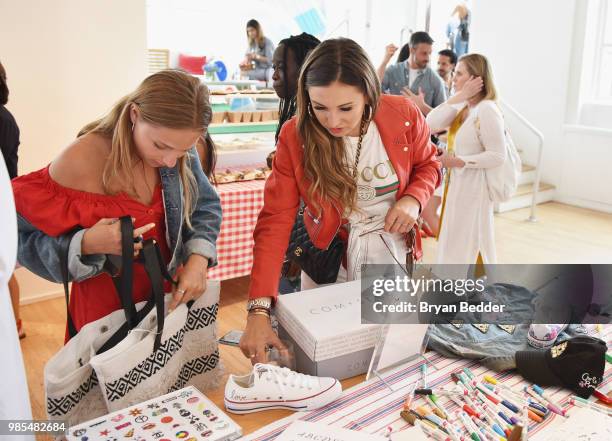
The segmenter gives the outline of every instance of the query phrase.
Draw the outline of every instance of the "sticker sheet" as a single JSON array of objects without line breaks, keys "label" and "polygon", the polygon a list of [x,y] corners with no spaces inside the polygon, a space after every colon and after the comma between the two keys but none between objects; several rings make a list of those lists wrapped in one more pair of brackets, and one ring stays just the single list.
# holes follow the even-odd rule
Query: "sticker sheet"
[{"label": "sticker sheet", "polygon": [[153,399],[70,428],[67,438],[70,441],[148,441],[152,440],[161,441],[194,441],[198,440],[215,441],[231,441],[238,438],[243,434],[241,428],[213,403],[194,387],[191,386],[154,399]]}]

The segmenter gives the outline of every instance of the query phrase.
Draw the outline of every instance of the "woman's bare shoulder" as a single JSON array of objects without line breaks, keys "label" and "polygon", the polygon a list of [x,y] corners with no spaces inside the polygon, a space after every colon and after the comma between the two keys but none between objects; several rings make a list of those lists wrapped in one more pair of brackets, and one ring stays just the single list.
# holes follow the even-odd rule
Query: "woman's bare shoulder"
[{"label": "woman's bare shoulder", "polygon": [[71,189],[95,193],[104,193],[102,182],[102,174],[111,149],[111,140],[101,135],[92,133],[81,136],[71,144],[51,163],[49,171],[51,178],[60,185]]}]

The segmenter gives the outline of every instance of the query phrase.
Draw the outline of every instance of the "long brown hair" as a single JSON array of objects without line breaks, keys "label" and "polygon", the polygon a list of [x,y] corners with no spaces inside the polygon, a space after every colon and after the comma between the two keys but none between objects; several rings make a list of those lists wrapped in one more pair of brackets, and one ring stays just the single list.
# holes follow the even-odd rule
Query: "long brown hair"
[{"label": "long brown hair", "polygon": [[[261,48],[263,48],[264,44],[264,35],[263,30],[260,24],[257,20],[253,19],[251,19],[247,22],[246,27],[248,31],[249,26],[257,31],[257,45]],[[247,39],[250,47],[251,46],[252,46],[254,41],[250,37],[247,31]]]},{"label": "long brown hair", "polygon": [[[136,195],[133,173],[135,162],[136,148],[134,144],[130,111],[131,105],[137,105],[142,120],[154,125],[176,129],[189,129],[205,131],[210,123],[212,116],[208,90],[198,79],[182,71],[176,70],[164,70],[148,76],[135,91],[121,99],[106,116],[83,127],[77,136],[93,133],[99,134],[111,139],[111,151],[103,172],[103,186],[106,193],[117,194],[123,190],[132,196]],[[196,180],[190,168],[191,155],[187,154],[178,159],[177,163],[183,190],[184,219],[187,225],[191,226],[190,218],[197,200],[198,192]]]},{"label": "long brown hair", "polygon": [[334,137],[323,127],[309,110],[311,106],[308,91],[309,87],[318,86],[328,86],[337,81],[344,84],[357,87],[365,96],[366,106],[363,119],[371,119],[376,111],[381,93],[380,84],[374,67],[362,47],[352,40],[345,38],[337,38],[324,41],[310,52],[302,68],[298,82],[297,98],[297,127],[304,146],[304,165],[305,177],[311,184],[308,189],[309,197],[319,211],[320,205],[315,194],[322,200],[340,204],[346,209],[354,209],[356,204],[356,194],[357,186],[352,174],[353,164],[349,164],[343,138]]}]

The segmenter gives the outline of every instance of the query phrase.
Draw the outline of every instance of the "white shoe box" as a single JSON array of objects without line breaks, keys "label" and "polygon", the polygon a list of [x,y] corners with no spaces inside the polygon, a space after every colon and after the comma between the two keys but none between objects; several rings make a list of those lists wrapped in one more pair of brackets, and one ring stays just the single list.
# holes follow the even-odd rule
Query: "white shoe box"
[{"label": "white shoe box", "polygon": [[305,374],[343,379],[367,372],[372,354],[379,337],[381,325],[361,324],[361,281],[334,284],[319,288],[290,294],[279,295],[275,309],[275,314],[278,321],[278,332],[281,339],[289,340],[294,346],[297,371]]}]

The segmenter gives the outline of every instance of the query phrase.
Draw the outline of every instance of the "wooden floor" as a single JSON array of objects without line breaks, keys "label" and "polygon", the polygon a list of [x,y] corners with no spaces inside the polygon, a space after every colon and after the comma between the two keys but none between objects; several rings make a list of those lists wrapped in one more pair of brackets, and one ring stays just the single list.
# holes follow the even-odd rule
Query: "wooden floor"
[{"label": "wooden floor", "polygon": [[[538,207],[538,223],[527,223],[528,209],[522,209],[496,216],[496,238],[499,263],[612,263],[612,215],[554,203],[548,203]],[[34,419],[45,419],[45,408],[43,382],[43,369],[46,362],[62,346],[65,326],[65,308],[62,297],[25,306],[20,310],[27,336],[21,343],[30,391]],[[244,307],[247,299],[248,277],[222,282],[218,327],[220,336],[232,329],[243,329],[245,322]],[[250,415],[232,416],[243,428],[245,434],[284,416],[289,415],[289,411],[268,411]],[[226,374],[248,372],[250,364],[235,347],[220,346],[221,354]],[[429,262],[435,261],[436,242],[427,238],[424,242],[424,261]],[[223,409],[223,386],[216,390],[207,392],[208,396]],[[349,387],[361,381],[362,376],[343,381],[343,387]]]}]

